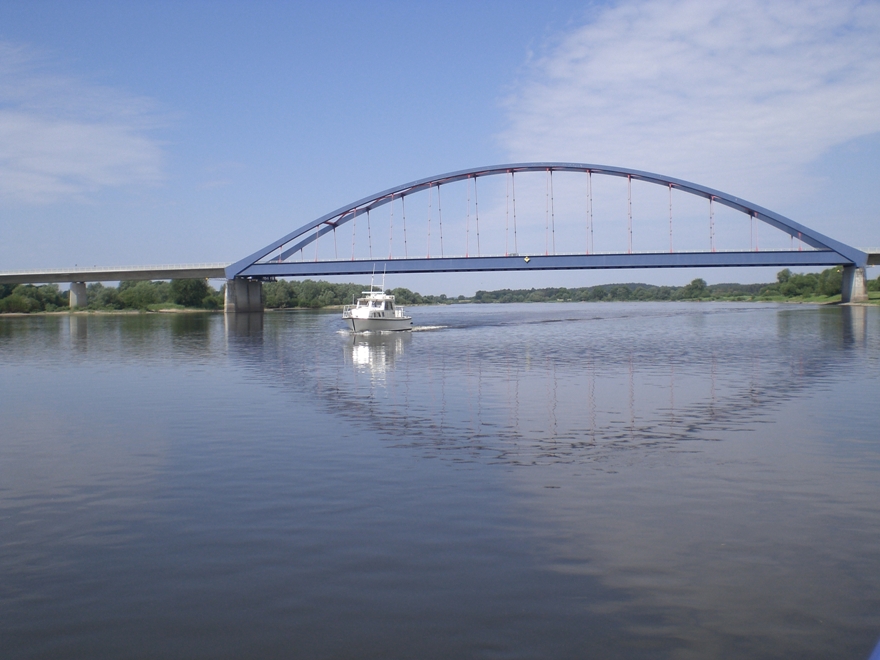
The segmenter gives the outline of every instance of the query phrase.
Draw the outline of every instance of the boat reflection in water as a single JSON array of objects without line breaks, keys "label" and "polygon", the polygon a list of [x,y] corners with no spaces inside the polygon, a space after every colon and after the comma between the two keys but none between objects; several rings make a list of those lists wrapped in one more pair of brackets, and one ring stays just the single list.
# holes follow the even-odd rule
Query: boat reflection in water
[{"label": "boat reflection in water", "polygon": [[[880,367],[880,308],[734,303],[639,303],[464,305],[419,308],[416,332],[349,334],[335,310],[255,314],[38,316],[0,319],[3,395],[0,473],[3,657],[78,657],[134,655],[131,639],[148,658],[181,647],[198,656],[236,655],[235,648],[259,648],[264,656],[289,656],[292,639],[300,656],[467,657],[488,653],[514,657],[741,658],[867,658],[876,644],[880,586],[880,450],[875,399]],[[230,614],[229,603],[249,603]]]},{"label": "boat reflection in water", "polygon": [[394,368],[395,360],[403,356],[405,347],[412,339],[411,333],[389,332],[387,333],[362,333],[352,334],[350,339],[345,346],[345,357],[346,363],[355,366],[359,372],[367,372],[375,376],[383,375]]}]

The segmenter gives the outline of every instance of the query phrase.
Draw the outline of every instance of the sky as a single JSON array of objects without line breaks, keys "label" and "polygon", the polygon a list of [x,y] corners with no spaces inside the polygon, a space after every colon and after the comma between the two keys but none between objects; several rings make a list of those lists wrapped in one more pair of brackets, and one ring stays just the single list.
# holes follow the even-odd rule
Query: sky
[{"label": "sky", "polygon": [[[0,6],[0,270],[235,261],[294,229],[344,204],[407,181],[472,167],[522,161],[569,161],[630,167],[685,179],[747,199],[853,246],[880,247],[880,2],[723,2],[680,0],[601,2],[247,2],[57,2],[5,0]],[[389,283],[427,293],[470,294],[480,288],[590,285],[609,282],[683,284],[700,275],[710,282],[772,280],[776,269],[587,271],[528,274],[423,275]],[[645,211],[645,249],[662,249],[660,212]]]}]

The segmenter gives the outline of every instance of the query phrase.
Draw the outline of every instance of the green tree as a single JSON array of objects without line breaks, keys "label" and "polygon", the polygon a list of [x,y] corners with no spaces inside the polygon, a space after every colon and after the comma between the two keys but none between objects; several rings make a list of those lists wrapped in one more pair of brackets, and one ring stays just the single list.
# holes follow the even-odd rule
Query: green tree
[{"label": "green tree", "polygon": [[32,298],[20,295],[16,292],[0,300],[0,313],[27,313],[36,311],[40,311],[40,306],[38,302]]},{"label": "green tree", "polygon": [[399,287],[390,291],[391,294],[395,296],[395,301],[401,305],[416,305],[425,303],[423,296],[406,288]]},{"label": "green tree", "polygon": [[209,287],[209,294],[202,300],[202,307],[211,310],[215,310],[223,308],[225,301],[224,299],[225,295],[225,290],[221,288],[219,291],[215,290],[211,287]]},{"label": "green tree", "polygon": [[298,296],[299,305],[306,307],[317,307],[318,305],[317,300],[320,294],[320,288],[317,282],[308,279],[301,282],[299,287]]},{"label": "green tree", "polygon": [[294,283],[282,280],[274,282],[268,282],[263,285],[264,303],[267,308],[290,308],[298,306],[296,287]]},{"label": "green tree", "polygon": [[709,295],[707,284],[702,278],[697,278],[693,280],[679,291],[679,299],[697,299],[710,296]]},{"label": "green tree", "polygon": [[788,297],[807,297],[815,295],[818,291],[819,285],[819,279],[814,273],[807,274],[798,274],[790,275],[789,278],[779,285],[779,289],[782,294]]},{"label": "green tree", "polygon": [[321,291],[316,300],[316,306],[323,307],[339,304],[339,302],[333,290],[328,288]]},{"label": "green tree", "polygon": [[144,281],[138,282],[121,282],[119,288],[119,298],[125,307],[145,310],[151,305],[160,302],[157,289],[152,282]]},{"label": "green tree", "polygon": [[67,296],[60,291],[57,284],[51,284],[40,286],[29,284],[12,285],[11,291],[9,286],[4,286],[4,291],[9,293],[1,300],[5,301],[0,307],[0,311],[24,313],[43,311],[51,311],[68,306]]},{"label": "green tree", "polygon": [[171,301],[186,307],[202,307],[206,297],[210,296],[210,289],[205,279],[172,279],[170,285]]},{"label": "green tree", "polygon": [[821,295],[830,296],[840,295],[842,288],[842,277],[843,267],[833,267],[822,271],[819,275],[819,289],[818,291]]},{"label": "green tree", "polygon": [[124,308],[124,304],[120,298],[118,288],[114,287],[107,287],[100,283],[92,283],[87,286],[87,293],[88,307],[94,309],[111,309],[116,310]]}]

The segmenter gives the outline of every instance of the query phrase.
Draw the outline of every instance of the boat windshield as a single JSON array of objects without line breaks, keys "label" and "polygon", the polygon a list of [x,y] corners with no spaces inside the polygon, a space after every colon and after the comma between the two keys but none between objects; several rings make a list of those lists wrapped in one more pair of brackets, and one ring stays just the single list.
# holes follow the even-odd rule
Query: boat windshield
[{"label": "boat windshield", "polygon": [[[357,298],[357,307],[366,307],[372,309],[393,311],[395,309],[393,297],[391,296],[380,297],[371,295],[370,297]],[[364,292],[365,294],[370,292]]]}]

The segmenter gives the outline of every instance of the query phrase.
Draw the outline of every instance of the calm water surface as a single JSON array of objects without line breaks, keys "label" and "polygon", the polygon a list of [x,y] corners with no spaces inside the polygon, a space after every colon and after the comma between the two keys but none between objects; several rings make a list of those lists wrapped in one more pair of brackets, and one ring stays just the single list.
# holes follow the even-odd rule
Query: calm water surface
[{"label": "calm water surface", "polygon": [[413,308],[417,331],[398,335],[350,336],[336,313],[294,312],[224,318],[216,314],[0,318],[0,656],[6,658],[790,658],[868,658],[880,634],[880,308],[667,303],[498,305]]}]

